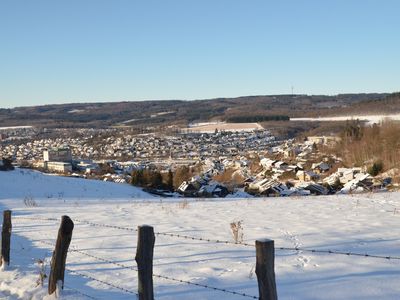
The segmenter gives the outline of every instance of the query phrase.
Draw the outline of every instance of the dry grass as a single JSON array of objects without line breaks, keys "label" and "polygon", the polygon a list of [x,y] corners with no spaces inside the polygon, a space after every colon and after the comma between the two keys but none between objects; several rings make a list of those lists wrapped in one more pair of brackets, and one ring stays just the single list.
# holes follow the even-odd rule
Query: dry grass
[{"label": "dry grass", "polygon": [[184,199],[180,202],[179,201],[178,207],[181,209],[187,209],[189,207],[189,203],[187,199],[186,198]]}]

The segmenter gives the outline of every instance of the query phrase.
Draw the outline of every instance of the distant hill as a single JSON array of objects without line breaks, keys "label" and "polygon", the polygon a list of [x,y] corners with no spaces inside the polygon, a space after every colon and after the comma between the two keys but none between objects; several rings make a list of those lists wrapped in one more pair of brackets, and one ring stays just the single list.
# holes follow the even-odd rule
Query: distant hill
[{"label": "distant hill", "polygon": [[396,113],[400,113],[400,93],[394,93],[388,95],[383,98],[372,99],[370,100],[353,103],[353,104],[347,107],[341,108],[340,109],[336,108],[331,110],[330,114],[344,114],[348,113],[355,114],[377,114]]},{"label": "distant hill", "polygon": [[374,94],[341,94],[333,96],[317,95],[285,95],[247,96],[235,98],[224,98],[188,101],[177,100],[157,101],[90,103],[79,103],[22,107],[18,107],[10,109],[0,109],[0,126],[11,126],[32,125],[50,127],[85,127],[134,126],[181,125],[186,125],[191,122],[215,120],[226,120],[245,117],[253,117],[262,115],[269,116],[277,116],[299,117],[337,114],[360,110],[367,111],[371,109],[391,111],[398,108],[399,94]]}]

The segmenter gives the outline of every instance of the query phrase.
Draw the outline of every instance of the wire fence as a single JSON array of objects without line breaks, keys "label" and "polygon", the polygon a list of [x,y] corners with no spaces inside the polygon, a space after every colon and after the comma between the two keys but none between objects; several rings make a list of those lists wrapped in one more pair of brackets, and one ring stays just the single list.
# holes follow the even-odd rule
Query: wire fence
[{"label": "wire fence", "polygon": [[[64,283],[63,285],[65,290],[66,289],[74,292],[89,299],[101,300],[100,299],[100,298],[92,296],[76,288],[74,288]],[[95,281],[100,282],[108,286],[109,286],[113,287],[117,289],[124,290],[124,288],[123,287],[119,287],[111,283],[103,281],[98,280],[93,277],[90,278],[91,279]],[[46,242],[41,240],[30,240],[39,243],[50,246],[54,249],[55,243]],[[42,285],[43,285],[43,281],[42,280],[47,277],[41,277],[43,274],[38,275],[42,278],[36,282],[37,286]],[[69,270],[70,272],[85,278],[89,278],[85,273],[85,276],[79,274],[73,270]],[[26,257],[28,256],[24,255],[22,251],[18,251],[18,255],[23,255]]]},{"label": "wire fence", "polygon": [[[188,284],[189,285],[230,294],[244,297],[254,299],[258,299],[257,296],[246,294],[248,293],[239,292],[227,289],[200,283],[159,274],[153,273],[153,277],[180,283]],[[75,247],[75,245],[71,245],[67,253],[77,253],[94,259],[98,261],[106,263],[120,267],[122,269],[127,269],[135,271],[138,271],[138,268],[107,259],[98,255],[94,255]],[[112,282],[97,278],[91,274],[84,273],[70,268],[65,268],[69,273],[89,279],[121,291],[138,296],[136,292],[125,288]],[[58,222],[60,220],[53,218],[34,218],[16,217],[15,219],[33,220],[56,221]],[[49,241],[31,239],[32,242],[36,242],[50,247],[50,248],[54,248],[56,242],[47,242]],[[78,293],[92,299],[98,299],[76,289],[73,289]]]},{"label": "wire fence", "polygon": [[75,288],[73,288],[68,285],[65,285],[64,283],[64,288],[65,288],[74,292],[89,299],[100,300],[100,298],[95,297],[83,292],[82,291]]},{"label": "wire fence", "polygon": [[137,296],[138,296],[138,292],[137,294],[136,292],[125,288],[118,285],[117,284],[108,282],[97,278],[91,275],[74,270],[69,268],[65,268],[69,273],[78,275],[85,278],[90,279],[92,280],[111,287],[122,291],[126,293],[133,294]]},{"label": "wire fence", "polygon": [[[349,252],[334,250],[313,249],[298,247],[275,247],[275,250],[318,253],[325,254],[331,254],[364,257],[391,260],[400,260],[400,256],[387,256],[364,253]],[[161,279],[181,283],[206,289],[243,297],[254,299],[259,299],[259,297],[242,292],[201,283],[177,278],[162,274],[153,273],[152,276]],[[238,242],[185,235],[176,233],[160,232],[153,232],[157,236],[161,236],[182,239],[200,241],[208,243],[212,243],[230,245],[249,247],[254,247],[254,244],[243,242]],[[64,268],[68,273],[91,280],[120,291],[138,296],[137,292],[122,286],[110,280],[101,279],[92,274],[69,268]],[[129,265],[94,254],[90,253],[86,251],[71,245],[67,253],[82,255],[103,263],[109,264],[124,269],[132,270],[138,272],[138,268],[133,265]],[[74,221],[80,224],[85,224],[94,227],[101,227],[119,230],[123,230],[133,232],[139,232],[136,228],[100,223],[79,219],[74,219]],[[61,220],[55,218],[18,216],[14,216],[14,220],[47,221],[53,223],[57,223]],[[30,240],[50,247],[54,249],[55,243],[42,240]],[[84,296],[91,299],[98,299],[74,288],[69,288]],[[26,225],[17,223],[17,228],[21,225]],[[134,260],[131,261],[134,265]]]},{"label": "wire fence", "polygon": [[[360,253],[348,251],[344,251],[327,249],[313,249],[301,247],[275,247],[276,250],[291,251],[299,251],[313,253],[328,254],[332,254],[350,256],[354,256],[372,258],[390,260],[400,260],[400,256],[396,256],[380,255],[365,253]],[[153,232],[158,236],[164,236],[177,238],[189,240],[194,240],[211,243],[243,246],[250,247],[254,247],[254,244],[243,242],[237,242],[225,240],[213,239],[202,237],[197,237],[173,233],[161,232]],[[74,219],[74,221],[85,224],[95,227],[101,227],[135,232],[139,231],[135,228],[101,223],[97,223],[85,220],[78,219]],[[37,220],[48,221],[55,221],[59,222],[59,219],[51,218],[38,218],[20,217],[16,217],[19,219]]]},{"label": "wire fence", "polygon": [[[254,299],[258,299],[258,297],[244,293],[234,291],[227,289],[194,282],[192,281],[185,280],[159,274],[153,273],[153,277],[186,284],[195,286],[209,289],[211,290],[223,292],[235,295],[240,296],[246,297]],[[114,261],[88,253],[80,249],[72,248],[67,252],[77,253],[95,259],[95,260],[118,266],[123,269],[128,269],[138,271],[138,269],[132,266],[130,266]],[[39,240],[33,240],[36,242],[44,244],[49,246],[53,246],[55,244]]]}]

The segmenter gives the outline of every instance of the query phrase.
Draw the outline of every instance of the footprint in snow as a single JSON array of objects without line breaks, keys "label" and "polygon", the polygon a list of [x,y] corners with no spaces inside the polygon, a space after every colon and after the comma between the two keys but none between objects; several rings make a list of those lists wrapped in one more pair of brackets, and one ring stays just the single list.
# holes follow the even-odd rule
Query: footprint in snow
[{"label": "footprint in snow", "polygon": [[303,256],[299,256],[297,259],[298,262],[297,267],[302,268],[303,268],[307,267],[310,261],[310,258],[308,257]]}]

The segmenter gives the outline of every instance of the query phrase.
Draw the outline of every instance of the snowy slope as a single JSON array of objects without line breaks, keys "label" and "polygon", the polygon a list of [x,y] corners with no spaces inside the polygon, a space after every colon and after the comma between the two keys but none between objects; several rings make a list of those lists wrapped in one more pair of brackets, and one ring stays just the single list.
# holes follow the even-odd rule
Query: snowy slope
[{"label": "snowy slope", "polygon": [[[117,185],[112,189],[114,198],[101,196],[109,191],[109,184],[87,187],[88,200],[82,190],[73,195],[62,189],[64,180],[76,180],[61,178],[59,183],[52,177],[44,176],[50,180],[47,189],[55,192],[63,192],[68,201],[56,198],[41,198],[42,179],[26,180],[25,192],[36,191],[37,207],[27,207],[22,200],[24,191],[17,192],[7,189],[5,184],[12,184],[1,178],[0,184],[1,197],[0,207],[13,209],[13,226],[10,269],[0,272],[0,299],[42,299],[46,292],[46,283],[43,288],[36,286],[39,270],[36,260],[45,259],[48,265],[60,221],[45,220],[67,214],[76,222],[73,237],[67,260],[66,287],[62,294],[62,299],[90,299],[85,294],[96,299],[135,299],[134,295],[120,289],[126,289],[133,292],[137,291],[137,271],[122,266],[137,267],[134,260],[137,235],[133,229],[139,224],[150,224],[159,232],[222,240],[233,241],[229,224],[235,220],[243,220],[244,241],[251,244],[258,238],[269,238],[275,240],[275,247],[320,249],[400,257],[400,193],[390,193],[318,197],[220,200],[188,201],[177,199],[165,201],[155,198],[151,201],[134,199],[124,200],[125,185]],[[399,299],[400,260],[283,250],[276,249],[275,266],[279,299]],[[157,235],[154,257],[154,273],[161,275],[255,296],[259,293],[254,272],[255,258],[255,247],[231,244],[219,244],[162,235]],[[250,299],[245,297],[154,277],[155,299]],[[100,224],[116,225],[122,228],[105,227]],[[90,225],[82,221],[90,221],[100,225]],[[17,170],[14,180],[27,175],[18,175]]]},{"label": "snowy slope", "polygon": [[152,196],[140,189],[127,184],[121,184],[96,180],[89,180],[80,178],[64,177],[53,175],[25,169],[18,169],[8,172],[0,172],[0,199],[4,199],[5,195],[9,198],[22,199],[26,197],[38,199],[48,198],[61,199],[116,199],[148,198]]}]

